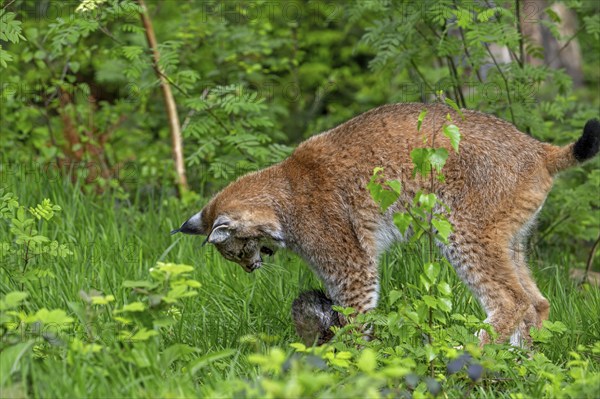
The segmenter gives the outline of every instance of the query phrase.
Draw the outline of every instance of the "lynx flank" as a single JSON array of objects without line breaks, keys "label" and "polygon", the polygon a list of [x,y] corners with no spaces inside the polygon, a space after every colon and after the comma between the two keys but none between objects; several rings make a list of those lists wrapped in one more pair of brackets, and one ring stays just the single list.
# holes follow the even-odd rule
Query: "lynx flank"
[{"label": "lynx flank", "polygon": [[[378,300],[378,258],[393,242],[406,240],[395,227],[391,217],[428,182],[412,178],[411,149],[423,146],[423,134],[430,135],[439,128],[449,112],[462,135],[459,155],[452,151],[448,140],[439,133],[436,137],[436,147],[446,147],[450,155],[444,169],[445,183],[437,182],[434,193],[451,208],[450,220],[455,228],[447,245],[438,244],[442,251],[485,309],[488,323],[493,326],[501,341],[523,339],[528,340],[530,327],[539,326],[549,315],[549,304],[532,280],[524,255],[525,242],[552,184],[554,174],[591,158],[598,152],[600,141],[600,121],[591,119],[585,126],[582,137],[575,143],[562,147],[546,144],[518,131],[513,125],[495,117],[474,111],[464,110],[465,120],[445,105],[399,104],[383,106],[360,115],[299,145],[291,156],[279,164],[245,176],[232,183],[215,196],[202,211],[193,216],[174,232],[205,235],[224,257],[241,265],[249,273],[261,266],[261,254],[271,254],[275,247],[286,247],[302,256],[322,280],[333,303],[365,312],[376,307]],[[401,180],[403,187],[402,197],[383,215],[366,188],[374,167],[384,167],[386,178]],[[428,110],[421,131],[417,131],[417,117],[424,108]],[[490,341],[488,334],[482,331],[480,338],[482,345]]]}]

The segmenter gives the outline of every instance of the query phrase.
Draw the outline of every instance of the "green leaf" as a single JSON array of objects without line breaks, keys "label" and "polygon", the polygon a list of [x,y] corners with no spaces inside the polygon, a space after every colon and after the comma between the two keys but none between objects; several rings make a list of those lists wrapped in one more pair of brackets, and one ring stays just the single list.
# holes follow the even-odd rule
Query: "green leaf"
[{"label": "green leaf", "polygon": [[52,325],[60,329],[64,329],[68,327],[69,324],[73,323],[74,319],[66,314],[65,310],[59,309],[50,310],[43,308],[38,310],[35,315],[28,316],[25,321],[28,323],[40,322],[46,325]]},{"label": "green leaf", "polygon": [[406,234],[406,232],[410,226],[412,222],[412,217],[407,213],[395,213],[393,217],[393,219],[394,223],[399,230],[402,234]]},{"label": "green leaf", "polygon": [[437,229],[437,234],[445,244],[448,240],[448,236],[452,233],[452,227],[451,223],[447,221],[442,219],[434,218],[432,221],[433,226]]},{"label": "green leaf", "polygon": [[30,341],[15,344],[4,348],[0,357],[0,387],[5,387],[7,382],[11,375],[20,369],[21,360],[30,350],[33,346],[35,342],[34,340],[28,340]]},{"label": "green leaf", "polygon": [[385,183],[385,187],[376,180],[383,179],[383,168],[376,167],[367,186],[373,200],[379,204],[382,212],[385,212],[392,204],[396,202],[399,197],[401,190],[401,183],[395,180],[390,180]]},{"label": "green leaf", "polygon": [[425,275],[421,274],[420,276],[419,274],[419,279],[424,288],[426,292],[429,292],[431,287],[431,283],[427,277]]},{"label": "green leaf", "polygon": [[156,287],[160,284],[144,280],[125,280],[122,284],[123,287],[130,288],[144,288],[151,289]]},{"label": "green leaf", "polygon": [[451,295],[452,291],[450,286],[447,282],[443,281],[444,282],[440,282],[437,286],[439,292],[443,295],[447,296]]},{"label": "green leaf", "polygon": [[414,323],[418,325],[419,324],[421,323],[421,320],[418,313],[414,311],[406,311],[405,314],[406,317]]},{"label": "green leaf", "polygon": [[424,349],[426,357],[427,362],[430,362],[434,360],[437,356],[435,350],[430,344],[426,344],[424,347]]},{"label": "green leaf", "polygon": [[538,329],[534,327],[530,329],[530,333],[531,337],[534,342],[548,343],[552,337],[553,335],[551,331],[545,328],[539,329],[538,331]]},{"label": "green leaf", "polygon": [[235,355],[236,351],[232,349],[229,349],[218,352],[210,353],[206,355],[194,360],[190,362],[186,368],[188,369],[190,374],[193,375],[206,366],[213,362]]},{"label": "green leaf", "polygon": [[401,183],[397,180],[388,180],[386,183],[387,186],[392,189],[392,191],[398,195],[398,197],[401,193]]},{"label": "green leaf", "polygon": [[193,353],[199,352],[199,349],[185,344],[173,344],[164,350],[160,357],[162,370],[165,370],[169,368],[172,363]]},{"label": "green leaf", "polygon": [[554,22],[559,24],[561,23],[561,19],[559,15],[550,7],[548,7],[544,9],[544,11],[549,18]]},{"label": "green leaf", "polygon": [[438,306],[439,309],[446,312],[450,312],[452,309],[452,302],[450,298],[437,298],[437,302]]},{"label": "green leaf", "polygon": [[95,296],[91,297],[92,304],[95,305],[106,305],[115,300],[114,296],[112,295],[108,295],[106,296]]},{"label": "green leaf", "polygon": [[451,125],[445,125],[443,129],[443,134],[448,138],[449,138],[452,148],[458,153],[459,148],[459,144],[461,140],[461,135],[457,126],[453,124],[449,124]]},{"label": "green leaf", "polygon": [[150,269],[150,272],[153,277],[161,280],[165,278],[171,278],[175,276],[182,275],[190,272],[194,270],[194,267],[188,265],[169,263],[157,262],[157,266]]},{"label": "green leaf", "polygon": [[496,7],[492,7],[484,10],[477,15],[477,19],[481,22],[488,22],[490,18],[494,16],[499,10],[498,9],[500,8]]},{"label": "green leaf", "polygon": [[199,288],[201,287],[201,283],[195,280],[191,279],[188,279],[184,281],[184,284],[189,287],[194,288]]},{"label": "green leaf", "polygon": [[366,373],[370,373],[374,371],[377,366],[376,354],[373,350],[369,348],[365,348],[362,352],[357,362],[357,367],[362,371]]},{"label": "green leaf", "polygon": [[3,49],[1,44],[0,47],[0,67],[5,68],[7,68],[8,64],[8,63],[13,61],[13,55],[9,52]]},{"label": "green leaf", "polygon": [[129,60],[129,61],[133,61],[137,60],[139,56],[143,53],[143,51],[142,47],[138,46],[123,46],[122,45],[121,50],[125,58]]},{"label": "green leaf", "polygon": [[400,366],[394,365],[390,365],[381,370],[381,373],[387,377],[394,378],[399,378],[403,377],[407,375],[412,371],[411,369]]},{"label": "green leaf", "polygon": [[306,346],[302,343],[295,342],[290,344],[290,347],[294,348],[296,352],[306,352]]},{"label": "green leaf", "polygon": [[382,210],[382,212],[385,212],[391,205],[395,203],[398,198],[398,195],[392,191],[388,190],[382,190],[380,194],[380,206]]},{"label": "green leaf", "polygon": [[427,110],[425,109],[421,111],[418,117],[417,126],[417,130],[420,131],[421,129],[422,123],[427,113]]},{"label": "green leaf", "polygon": [[437,202],[437,196],[433,193],[426,194],[422,192],[419,192],[418,199],[419,204],[427,211],[431,211],[436,204]]},{"label": "green leaf", "polygon": [[566,330],[567,332],[567,328],[564,323],[560,322],[561,321],[552,322],[548,320],[544,320],[543,323],[543,327],[549,330],[550,331],[555,332],[560,334],[565,332]]},{"label": "green leaf", "polygon": [[429,154],[428,159],[432,166],[435,168],[438,173],[440,173],[445,164],[448,157],[448,152],[446,149],[442,148],[438,148],[433,151],[433,152]]},{"label": "green leaf", "polygon": [[21,25],[22,25],[21,21],[15,19],[17,15],[11,12],[3,12],[6,10],[0,10],[0,41],[7,41],[16,44],[22,40],[26,41],[26,39],[21,33],[22,30]]},{"label": "green leaf", "polygon": [[8,292],[4,298],[0,300],[0,310],[4,311],[5,310],[12,309],[18,307],[21,303],[21,302],[27,298],[29,294],[26,292],[18,291]]},{"label": "green leaf", "polygon": [[413,173],[414,178],[418,172],[421,176],[426,177],[430,173],[431,169],[431,165],[429,159],[429,154],[431,153],[431,149],[427,148],[416,148],[411,151],[410,155],[414,166]]},{"label": "green leaf", "polygon": [[150,330],[146,328],[142,328],[134,334],[130,336],[130,333],[126,332],[125,332],[121,336],[121,340],[128,342],[131,341],[136,342],[145,341],[154,336],[158,335],[158,332],[154,330]]},{"label": "green leaf", "polygon": [[123,306],[123,308],[117,312],[139,312],[143,311],[147,308],[146,307],[144,303],[137,301],[139,302],[133,302]]},{"label": "green leaf", "polygon": [[397,300],[403,296],[403,294],[401,291],[397,290],[392,290],[388,295],[388,300],[390,305],[393,305]]},{"label": "green leaf", "polygon": [[70,62],[69,63],[69,68],[72,72],[76,73],[79,71],[80,67],[80,63],[76,61],[72,61]]},{"label": "green leaf", "polygon": [[431,283],[435,282],[436,279],[440,272],[440,267],[439,263],[435,262],[431,262],[425,265],[425,274]]}]

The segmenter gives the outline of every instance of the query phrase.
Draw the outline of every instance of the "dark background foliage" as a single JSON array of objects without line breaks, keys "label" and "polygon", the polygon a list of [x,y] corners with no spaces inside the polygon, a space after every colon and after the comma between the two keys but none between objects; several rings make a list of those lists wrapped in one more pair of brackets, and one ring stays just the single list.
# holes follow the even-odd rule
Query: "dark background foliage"
[{"label": "dark background foliage", "polygon": [[335,397],[430,397],[439,394],[449,397],[598,397],[600,291],[592,284],[580,284],[583,267],[599,272],[600,210],[600,158],[560,174],[547,200],[530,243],[528,260],[540,288],[552,305],[549,322],[532,334],[536,345],[531,353],[497,344],[478,349],[474,335],[486,315],[450,267],[431,267],[420,243],[396,247],[381,260],[381,299],[377,309],[361,321],[375,325],[375,340],[357,345],[351,327],[328,347],[308,348],[298,342],[289,317],[291,303],[301,290],[316,288],[320,283],[298,258],[283,250],[251,276],[227,262],[209,245],[200,248],[199,240],[167,234],[233,178],[284,159],[300,141],[384,103],[436,101],[438,91],[462,107],[495,114],[540,140],[563,145],[578,138],[586,120],[600,116],[600,4],[594,0],[439,0],[298,1],[294,0],[213,1],[171,0],[0,0],[0,391],[1,397]]},{"label": "dark background foliage", "polygon": [[[283,159],[299,141],[379,105],[393,102],[432,101],[439,89],[461,106],[495,114],[516,124],[520,129],[541,140],[562,144],[577,138],[586,119],[598,116],[600,70],[600,23],[596,1],[461,2],[439,1],[296,2],[292,1],[213,2],[173,1],[149,2],[148,7],[158,43],[160,71],[172,87],[179,117],[188,178],[192,191],[207,197],[236,176]],[[11,165],[35,162],[57,174],[87,180],[86,192],[101,193],[109,187],[148,192],[175,188],[176,177],[172,159],[169,125],[158,78],[140,19],[141,4],[131,1],[15,1],[3,1],[0,64],[2,72],[2,159],[5,170]],[[540,233],[543,243],[570,247],[581,261],[598,235],[598,191],[600,175],[597,161],[564,174],[548,202],[548,210],[543,214]]]}]

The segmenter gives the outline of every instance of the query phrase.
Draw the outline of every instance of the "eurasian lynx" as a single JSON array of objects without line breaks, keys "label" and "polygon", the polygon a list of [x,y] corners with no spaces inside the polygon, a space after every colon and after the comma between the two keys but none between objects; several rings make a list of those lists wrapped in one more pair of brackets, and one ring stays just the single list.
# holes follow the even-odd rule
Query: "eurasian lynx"
[{"label": "eurasian lynx", "polygon": [[[528,338],[530,326],[539,326],[549,315],[549,303],[542,295],[531,277],[523,255],[526,238],[549,191],[556,173],[592,157],[598,152],[600,141],[600,121],[588,120],[579,141],[563,147],[542,143],[519,131],[511,124],[492,116],[464,109],[464,121],[455,111],[443,105],[399,104],[382,106],[356,117],[299,145],[291,156],[279,164],[245,176],[232,183],[215,196],[202,211],[193,216],[174,232],[206,235],[225,258],[240,264],[249,273],[261,266],[261,254],[270,254],[275,246],[286,247],[302,256],[322,280],[333,303],[365,312],[376,307],[378,299],[378,257],[395,241],[406,239],[395,227],[391,217],[425,184],[424,180],[412,178],[411,149],[423,146],[423,134],[430,136],[435,129],[439,129],[446,114],[450,113],[462,136],[459,154],[452,151],[448,139],[438,134],[435,147],[446,147],[450,155],[444,168],[445,182],[436,182],[434,193],[451,209],[450,220],[454,228],[447,245],[438,245],[485,309],[488,321],[504,342],[513,334]],[[386,178],[401,180],[403,188],[401,198],[382,215],[366,187],[374,167],[384,167]],[[417,131],[417,117],[423,109],[440,117],[425,119],[421,131]],[[480,336],[482,344],[489,342],[490,338],[484,331]],[[326,298],[317,299],[319,309],[326,305]]]}]

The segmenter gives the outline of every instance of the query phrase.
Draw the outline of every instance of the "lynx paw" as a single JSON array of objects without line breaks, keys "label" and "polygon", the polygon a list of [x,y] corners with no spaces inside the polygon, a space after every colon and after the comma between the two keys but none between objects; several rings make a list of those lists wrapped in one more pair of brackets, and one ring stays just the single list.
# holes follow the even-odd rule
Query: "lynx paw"
[{"label": "lynx paw", "polygon": [[317,290],[310,290],[302,293],[292,304],[292,317],[295,327],[297,333],[305,345],[311,345],[315,344],[320,345],[326,343],[334,336],[331,327],[341,325],[338,313],[332,309],[333,302],[321,291]]}]

